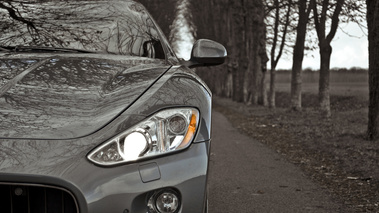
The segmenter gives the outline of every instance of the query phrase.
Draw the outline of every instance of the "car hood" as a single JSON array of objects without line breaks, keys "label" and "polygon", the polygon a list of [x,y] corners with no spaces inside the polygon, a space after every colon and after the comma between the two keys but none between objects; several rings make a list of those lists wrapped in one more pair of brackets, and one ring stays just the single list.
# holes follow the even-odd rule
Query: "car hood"
[{"label": "car hood", "polygon": [[6,55],[0,56],[0,130],[0,138],[47,139],[71,139],[88,135],[100,129],[122,112],[157,80],[170,66],[159,60],[136,57],[114,56],[94,54],[50,55],[29,55],[22,54],[10,56]]}]

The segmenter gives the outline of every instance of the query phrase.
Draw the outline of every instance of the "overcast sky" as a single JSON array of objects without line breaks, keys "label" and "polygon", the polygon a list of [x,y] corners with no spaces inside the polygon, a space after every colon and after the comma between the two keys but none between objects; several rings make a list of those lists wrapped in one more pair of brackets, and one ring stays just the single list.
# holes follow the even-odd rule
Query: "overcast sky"
[{"label": "overcast sky", "polygon": [[[368,47],[367,34],[363,33],[357,24],[343,24],[339,27],[344,30],[338,29],[338,30],[332,42],[332,46],[333,50],[331,58],[331,68],[348,68],[355,67],[368,68]],[[303,62],[303,68],[319,69],[320,60],[318,47],[317,49],[311,52],[307,52]],[[292,55],[290,56],[283,56],[279,62],[277,69],[292,69]],[[348,35],[342,31],[348,32]]]}]

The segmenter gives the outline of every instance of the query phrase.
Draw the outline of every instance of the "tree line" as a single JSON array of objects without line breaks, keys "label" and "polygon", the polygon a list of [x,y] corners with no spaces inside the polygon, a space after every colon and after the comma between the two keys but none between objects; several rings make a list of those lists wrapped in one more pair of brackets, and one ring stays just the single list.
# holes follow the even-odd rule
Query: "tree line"
[{"label": "tree line", "polygon": [[[368,139],[372,140],[379,137],[379,77],[378,52],[374,50],[379,46],[379,15],[379,1],[370,0],[234,0],[190,0],[187,15],[193,25],[193,34],[195,38],[209,38],[217,41],[225,45],[228,51],[228,60],[222,67],[210,68],[201,68],[207,70],[197,72],[217,95],[231,98],[235,101],[250,104],[260,104],[273,108],[275,107],[275,79],[276,67],[283,54],[292,54],[293,59],[291,81],[291,110],[298,110],[302,109],[302,78],[304,50],[317,48],[320,54],[319,81],[319,105],[320,113],[325,117],[331,117],[330,98],[330,62],[332,51],[331,43],[341,22],[354,22],[368,29],[369,50],[369,88],[370,92],[368,129],[367,133]],[[178,1],[162,2],[158,0],[140,0],[153,14],[158,12],[158,23],[164,27],[166,35],[168,36],[171,22],[175,17],[175,12],[169,12]],[[305,42],[308,33],[315,33],[317,40]],[[266,63],[270,63],[270,79],[266,79]],[[264,85],[270,81],[268,88]],[[367,21],[367,25],[361,24]],[[163,13],[166,17],[162,19]]]}]

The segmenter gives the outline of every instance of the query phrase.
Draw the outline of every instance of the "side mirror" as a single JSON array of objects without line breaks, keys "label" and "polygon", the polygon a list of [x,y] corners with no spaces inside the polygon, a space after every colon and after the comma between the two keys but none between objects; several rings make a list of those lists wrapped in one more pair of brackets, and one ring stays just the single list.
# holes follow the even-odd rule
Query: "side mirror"
[{"label": "side mirror", "polygon": [[219,65],[224,63],[227,56],[227,52],[224,46],[214,41],[205,39],[200,39],[195,42],[192,49],[191,56],[190,60],[184,63],[191,68],[195,67],[204,66],[212,66]]}]

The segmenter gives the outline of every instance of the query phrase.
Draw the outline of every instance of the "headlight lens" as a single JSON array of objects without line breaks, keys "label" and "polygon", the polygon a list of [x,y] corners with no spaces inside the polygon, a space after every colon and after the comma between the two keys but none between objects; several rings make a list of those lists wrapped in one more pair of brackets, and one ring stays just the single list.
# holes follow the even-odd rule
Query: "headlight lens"
[{"label": "headlight lens", "polygon": [[174,109],[167,109],[159,112],[148,118],[96,148],[88,154],[88,159],[95,163],[102,165],[114,165],[122,163],[136,161],[141,159],[164,154],[187,148],[193,140],[198,126],[199,118],[199,113],[197,109],[193,108],[176,108]]}]

